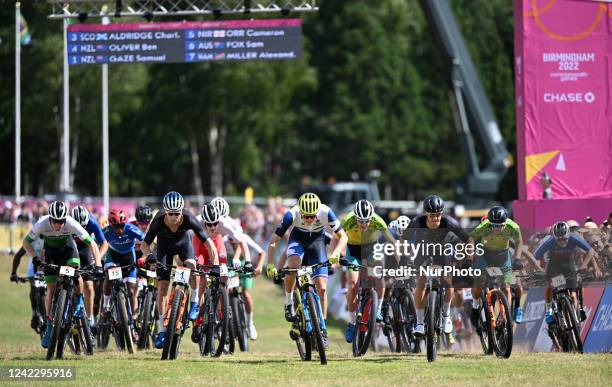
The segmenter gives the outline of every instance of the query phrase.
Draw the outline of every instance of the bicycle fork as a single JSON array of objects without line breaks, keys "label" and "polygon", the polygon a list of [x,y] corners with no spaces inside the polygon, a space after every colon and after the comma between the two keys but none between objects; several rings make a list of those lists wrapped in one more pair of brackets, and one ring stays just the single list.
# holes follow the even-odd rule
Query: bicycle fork
[{"label": "bicycle fork", "polygon": [[[308,333],[312,333],[313,329],[310,316],[311,311],[309,309],[307,305],[307,300],[306,296],[308,292],[304,292],[302,296],[302,302],[305,320],[306,320],[306,330]],[[316,292],[309,292],[314,296],[315,302],[319,316],[320,316],[319,320],[320,330],[326,330],[326,323],[324,318],[319,296]]]}]

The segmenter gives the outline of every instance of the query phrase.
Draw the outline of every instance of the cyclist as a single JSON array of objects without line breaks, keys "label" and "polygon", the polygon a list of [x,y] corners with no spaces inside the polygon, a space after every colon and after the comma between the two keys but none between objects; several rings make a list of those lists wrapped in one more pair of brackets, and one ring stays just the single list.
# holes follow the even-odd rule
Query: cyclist
[{"label": "cyclist", "polygon": [[235,240],[239,241],[241,247],[235,251],[232,261],[232,265],[235,269],[241,267],[240,257],[242,252],[244,253],[245,265],[252,267],[250,253],[244,234],[240,225],[232,219],[229,215],[230,210],[227,201],[221,197],[217,197],[210,201],[211,203],[217,210],[219,214],[219,233],[224,236],[229,235]]},{"label": "cyclist", "polygon": [[[417,216],[410,222],[411,239],[413,243],[421,242],[424,249],[428,245],[441,246],[449,233],[453,233],[465,243],[469,238],[468,234],[462,229],[457,221],[449,216],[442,214],[445,208],[443,199],[435,194],[424,198],[423,205],[424,215]],[[414,331],[416,335],[425,336],[424,320],[425,288],[426,277],[418,276],[414,295],[417,318],[417,324]],[[452,333],[452,320],[450,314],[450,306],[453,294],[452,281],[450,276],[444,276],[441,281],[446,289],[444,296],[444,302],[441,308],[442,317],[441,321],[443,330],[447,334]],[[428,264],[433,257],[433,265],[450,266],[450,258],[441,251],[436,252],[435,250],[444,250],[434,248],[433,254],[426,254],[421,251],[414,259],[414,267],[420,267]]]},{"label": "cyclist", "polygon": [[[253,320],[253,312],[254,308],[252,295],[251,292],[254,284],[253,277],[242,277],[240,280],[240,284],[245,301],[245,307],[247,314],[247,321],[246,322],[249,328],[249,336],[251,340],[256,340],[258,336]],[[264,261],[265,263],[266,255],[262,247],[257,244],[249,235],[245,233],[243,235],[249,248],[257,255],[257,265],[255,266],[253,274],[257,276],[261,273]],[[229,236],[225,236],[224,240],[234,251],[239,248],[240,242]]]},{"label": "cyclist", "polygon": [[[31,259],[28,264],[26,278],[28,278],[30,285],[30,291],[29,295],[32,313],[31,326],[32,329],[36,330],[39,324],[37,317],[34,281],[35,274],[37,273]],[[25,249],[21,247],[14,256],[13,259],[10,281],[17,282],[19,277],[17,274],[21,259],[26,253]],[[41,238],[36,238],[32,243],[32,244],[37,256],[41,256],[43,245],[42,247],[43,242]]]},{"label": "cyclist", "polygon": [[[570,226],[565,222],[561,221],[554,224],[551,231],[551,235],[537,249],[534,254],[535,258],[541,260],[547,252],[549,261],[546,267],[546,278],[549,282],[555,276],[562,275],[565,277],[568,287],[572,289],[572,297],[574,306],[581,316],[585,316],[581,307],[579,308],[575,290],[577,286],[577,275],[578,269],[575,260],[575,249],[579,248],[587,252],[586,262],[595,254],[595,251],[586,241],[575,234],[570,232]],[[545,303],[546,321],[549,325],[555,321],[551,306],[553,289],[550,282],[544,293]]]},{"label": "cyclist", "polygon": [[[208,251],[212,254],[214,262],[218,260],[217,251],[213,242],[208,236],[195,216],[188,210],[184,208],[184,199],[178,192],[170,191],[164,197],[162,203],[163,210],[158,212],[152,221],[141,245],[142,252],[147,258],[147,263],[151,265],[156,264],[158,258],[169,266],[173,263],[175,256],[189,269],[196,269],[195,255],[189,231],[193,231],[199,239],[207,244]],[[159,324],[160,330],[155,345],[159,350],[163,347],[167,328],[163,325],[171,270],[163,267],[158,267],[157,271],[158,279],[157,287],[158,291],[158,300]],[[199,310],[198,301],[198,284],[194,275],[190,277],[191,296],[189,319],[196,320]],[[152,256],[150,245],[157,236],[156,256]],[[219,274],[219,270],[217,266],[214,270]]]},{"label": "cyclist", "polygon": [[[108,243],[99,225],[96,221],[93,216],[91,216],[86,208],[82,206],[77,206],[72,209],[71,213],[73,218],[87,231],[89,235],[93,235],[94,239],[98,246],[100,257],[104,257],[108,249]],[[89,321],[90,326],[93,330],[94,320],[94,282],[91,274],[86,274],[82,276],[84,283],[84,302]],[[93,260],[90,251],[85,243],[75,236],[75,240],[77,247],[82,267],[92,266]]]},{"label": "cyclist", "polygon": [[[512,301],[510,285],[512,281],[513,262],[520,261],[522,249],[522,238],[519,225],[510,219],[505,208],[501,206],[494,206],[488,211],[487,219],[480,223],[470,234],[470,243],[482,242],[484,253],[476,258],[474,262],[474,268],[479,269],[484,272],[488,266],[500,267],[503,273],[502,284],[508,303]],[[475,285],[472,289],[472,301],[471,322],[475,328],[479,319],[478,311],[481,305],[482,282],[481,278],[475,278]],[[518,302],[514,314],[515,323],[521,323],[523,314],[522,309]],[[514,253],[511,255],[510,244],[511,239],[514,243]]]},{"label": "cyclist", "polygon": [[[109,243],[110,247],[104,261],[104,270],[117,266],[127,266],[132,265],[132,268],[123,268],[122,272],[124,280],[127,284],[130,293],[132,312],[132,322],[138,320],[137,312],[138,308],[137,291],[137,279],[135,263],[136,263],[136,258],[134,246],[137,240],[143,241],[145,234],[131,223],[127,223],[127,217],[123,211],[119,209],[111,209],[108,216],[109,225],[104,230],[104,235]],[[103,309],[105,314],[109,313],[111,290],[111,284],[107,275],[104,280],[103,289]]]},{"label": "cyclist", "polygon": [[[268,259],[275,257],[276,245],[283,237],[289,228],[293,226],[287,246],[287,266],[292,269],[296,269],[302,265],[312,265],[327,261],[324,226],[329,226],[339,240],[328,261],[333,264],[339,262],[340,253],[346,245],[348,238],[332,209],[322,203],[315,193],[303,193],[298,200],[298,204],[285,213],[281,222],[273,235],[268,248]],[[327,296],[326,291],[327,287],[328,267],[322,267],[313,272],[312,277],[320,299],[324,320],[327,315]],[[293,311],[293,291],[296,280],[296,273],[291,273],[285,276],[285,318],[288,322],[292,322],[294,318]],[[273,263],[268,263],[267,270],[268,277],[276,278],[279,272]],[[328,345],[327,332],[323,330],[322,335],[326,348]]]},{"label": "cyclist", "polygon": [[[373,205],[368,201],[362,199],[355,203],[353,211],[346,215],[342,221],[341,226],[345,231],[348,237],[347,246],[347,260],[352,264],[357,264],[361,265],[363,261],[367,260],[373,263],[371,259],[374,247],[378,240],[381,234],[387,242],[394,244],[395,240],[389,231],[385,222],[380,216],[375,213]],[[358,277],[360,273],[349,268],[347,275],[347,306],[350,316],[350,320],[345,331],[345,338],[347,342],[352,343],[355,331],[357,302],[359,290]],[[376,318],[379,322],[383,320],[382,311],[382,303],[385,292],[383,278],[376,278],[376,290],[378,294],[378,305],[375,305],[376,309]],[[399,257],[396,257],[396,261],[399,262]]]},{"label": "cyclist", "polygon": [[[41,217],[32,227],[23,241],[23,247],[30,256],[35,267],[39,265],[41,261],[31,243],[39,236],[44,240],[44,258],[45,262],[59,266],[66,265],[79,267],[80,261],[77,248],[73,237],[77,236],[90,248],[96,267],[100,267],[100,259],[98,247],[86,230],[75,220],[68,216],[68,208],[64,202],[54,200],[49,207],[47,216]],[[45,307],[48,319],[45,333],[41,342],[42,348],[48,348],[52,327],[51,318],[51,309],[59,268],[48,268],[44,269],[46,282],[48,287],[45,302]],[[85,313],[82,292],[82,278],[79,279],[74,288],[74,292],[77,296],[75,311],[75,317],[81,317]]]},{"label": "cyclist", "polygon": [[[130,223],[137,227],[140,231],[146,234],[148,228],[151,221],[153,217],[153,211],[151,207],[147,206],[138,206],[135,211],[135,220],[131,221]],[[137,260],[140,260],[138,266],[144,266],[145,260],[147,259],[143,255],[141,248],[141,242],[137,241],[135,245],[136,256]]]}]

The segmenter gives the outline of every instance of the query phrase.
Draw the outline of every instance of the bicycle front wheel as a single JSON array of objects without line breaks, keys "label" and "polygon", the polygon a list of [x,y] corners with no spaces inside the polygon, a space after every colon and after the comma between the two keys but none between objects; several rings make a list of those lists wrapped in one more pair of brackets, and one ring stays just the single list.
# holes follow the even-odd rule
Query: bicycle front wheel
[{"label": "bicycle front wheel", "polygon": [[146,291],[146,294],[142,308],[139,337],[137,347],[140,350],[147,349],[149,346],[149,334],[151,330],[151,318],[153,314],[152,312],[153,298],[153,292],[149,291]]},{"label": "bicycle front wheel", "polygon": [[571,345],[573,351],[581,353],[583,352],[583,345],[580,334],[580,327],[576,317],[575,309],[572,303],[569,298],[563,296],[561,306],[563,310],[563,314],[565,318],[565,321],[568,326],[568,331],[566,332],[569,337],[569,341]]},{"label": "bicycle front wheel", "polygon": [[356,327],[356,333],[353,342],[353,356],[356,357],[364,355],[367,351],[372,337],[376,321],[376,317],[378,301],[378,297],[376,291],[373,289],[369,289],[364,292],[365,295],[361,307],[361,316],[358,317]]},{"label": "bicycle front wheel", "polygon": [[327,364],[325,348],[323,341],[322,334],[320,326],[320,320],[324,317],[319,315],[319,309],[316,301],[314,295],[310,292],[306,292],[306,296],[307,304],[309,310],[310,322],[313,328],[312,333],[316,341],[316,344],[320,359],[320,364]]},{"label": "bicycle front wheel", "polygon": [[127,303],[125,295],[123,292],[118,292],[117,297],[117,306],[118,310],[121,334],[123,337],[123,342],[129,354],[133,354],[133,345],[132,338],[127,309]]},{"label": "bicycle front wheel", "polygon": [[162,355],[161,360],[173,359],[172,355],[170,351],[176,336],[181,333],[177,331],[176,327],[180,308],[183,301],[184,294],[183,289],[177,288],[173,290],[172,298],[172,302],[168,322],[164,344],[162,351]]},{"label": "bicycle front wheel", "polygon": [[211,345],[212,345],[211,352],[213,357],[220,357],[225,347],[227,336],[228,326],[228,315],[229,303],[227,291],[225,287],[220,287],[216,292],[214,299],[213,317],[211,323],[213,327]]},{"label": "bicycle front wheel", "polygon": [[243,352],[248,350],[247,337],[245,333],[244,327],[246,322],[241,319],[245,317],[241,314],[241,307],[240,302],[238,298],[239,296],[237,294],[231,297],[231,303],[232,313],[233,327],[235,336],[238,340],[239,348]]},{"label": "bicycle front wheel", "polygon": [[495,353],[498,357],[509,358],[512,352],[513,340],[512,317],[507,298],[503,292],[499,290],[493,290],[491,296],[491,301],[493,309],[494,322],[491,328],[493,339],[493,346]]},{"label": "bicycle front wheel", "polygon": [[426,324],[427,358],[429,362],[435,361],[437,356],[437,347],[436,316],[437,312],[436,303],[437,298],[438,298],[436,290],[431,289],[428,295],[428,299],[426,315]]},{"label": "bicycle front wheel", "polygon": [[56,299],[55,304],[55,311],[53,321],[53,325],[49,344],[47,350],[47,360],[51,360],[53,357],[59,341],[61,338],[63,341],[62,329],[63,321],[63,317],[65,313],[66,301],[68,293],[66,289],[61,289]]},{"label": "bicycle front wheel", "polygon": [[296,343],[298,352],[302,361],[310,361],[312,356],[312,349],[311,336],[306,331],[305,318],[301,304],[301,301],[297,294],[297,290],[293,294],[293,304],[295,321],[292,325],[292,332],[289,334]]}]

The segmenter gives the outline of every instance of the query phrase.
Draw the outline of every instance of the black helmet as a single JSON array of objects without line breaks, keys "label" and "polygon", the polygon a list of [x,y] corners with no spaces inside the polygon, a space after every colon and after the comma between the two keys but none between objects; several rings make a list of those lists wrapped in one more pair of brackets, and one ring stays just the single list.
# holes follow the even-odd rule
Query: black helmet
[{"label": "black helmet", "polygon": [[565,239],[569,238],[570,233],[570,229],[568,224],[563,221],[561,221],[554,224],[552,229],[552,233],[555,238],[561,239]]},{"label": "black helmet", "polygon": [[442,213],[444,210],[444,202],[441,197],[440,197],[436,195],[429,195],[431,196],[426,197],[423,202],[423,208],[426,213]]},{"label": "black helmet", "polygon": [[219,221],[220,215],[218,209],[211,203],[205,203],[201,210],[201,214],[202,218],[205,223],[210,224],[216,223]]},{"label": "black helmet", "polygon": [[501,206],[493,206],[489,211],[487,217],[490,223],[495,224],[503,224],[507,221],[508,216],[507,212],[505,208]]},{"label": "black helmet", "polygon": [[152,208],[148,206],[140,206],[136,208],[135,215],[137,221],[140,222],[147,222],[151,221],[153,215],[152,212]]}]

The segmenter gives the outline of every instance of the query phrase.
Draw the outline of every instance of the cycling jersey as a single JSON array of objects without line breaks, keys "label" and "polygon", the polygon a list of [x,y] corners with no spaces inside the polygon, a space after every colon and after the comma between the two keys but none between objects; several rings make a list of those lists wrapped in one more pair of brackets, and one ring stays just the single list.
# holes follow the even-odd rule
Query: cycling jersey
[{"label": "cycling jersey", "polygon": [[520,226],[512,220],[507,219],[504,227],[498,231],[494,231],[489,220],[486,220],[480,223],[469,235],[477,242],[481,240],[486,250],[497,251],[507,250],[510,247],[509,244],[511,240],[517,241],[521,239]]},{"label": "cycling jersey", "polygon": [[[201,242],[195,235],[192,240],[196,257],[198,257],[198,264],[207,265],[213,265],[213,257],[209,252],[206,243]],[[211,238],[216,248],[218,254],[219,260],[219,264],[227,264],[227,255],[224,243],[223,242],[223,236],[219,233],[211,234]]]},{"label": "cycling jersey", "polygon": [[549,261],[546,267],[546,278],[550,280],[553,277],[559,274],[563,274],[566,278],[568,286],[573,289],[577,284],[577,266],[574,258],[575,254],[575,249],[579,248],[585,251],[590,251],[592,247],[583,239],[572,233],[569,238],[567,245],[563,247],[558,244],[553,236],[550,236],[535,250],[534,257],[542,261],[544,254],[548,253]]},{"label": "cycling jersey", "polygon": [[[450,239],[448,234],[453,233],[464,242],[468,242],[469,236],[456,220],[448,216],[443,214],[440,221],[440,226],[435,229],[431,229],[427,228],[427,215],[423,214],[412,219],[408,228],[404,233],[408,235],[407,239],[412,243],[443,244]],[[433,264],[445,266],[450,264],[450,257],[443,255],[434,254],[433,259]],[[415,266],[421,266],[429,260],[429,257],[421,253],[416,257],[414,262]]]},{"label": "cycling jersey", "polygon": [[379,215],[375,214],[372,217],[368,225],[367,229],[363,230],[358,223],[354,212],[351,212],[344,217],[341,224],[342,228],[344,229],[348,237],[348,245],[355,245],[368,244],[376,242],[381,234],[385,234],[388,229],[386,223]]},{"label": "cycling jersey", "polygon": [[292,234],[304,234],[304,236],[315,236],[312,234],[323,234],[325,226],[329,226],[334,232],[338,232],[342,228],[333,210],[326,205],[321,204],[315,220],[309,226],[304,222],[301,216],[301,212],[297,206],[293,207],[288,211],[284,215],[281,223],[275,232],[278,236],[282,238],[289,228],[293,226]]},{"label": "cycling jersey", "polygon": [[[95,240],[98,245],[102,244],[106,240],[102,229],[93,217],[94,216],[89,216],[88,224],[84,227],[90,236],[93,234]],[[87,246],[78,236],[74,238],[76,243],[79,249],[84,248]]]},{"label": "cycling jersey", "polygon": [[111,226],[107,226],[104,230],[104,235],[109,244],[109,249],[120,254],[134,253],[136,240],[143,240],[145,237],[144,233],[134,225],[129,223],[124,226],[123,235],[117,235]]},{"label": "cycling jersey", "polygon": [[178,227],[178,228],[174,233],[164,222],[165,212],[164,210],[160,210],[150,224],[144,240],[149,246],[157,236],[159,246],[160,245],[174,244],[189,237],[188,231],[192,230],[199,239],[203,242],[208,238],[208,236],[195,216],[191,212],[186,209],[182,210],[183,217],[182,222]]},{"label": "cycling jersey", "polygon": [[47,215],[40,218],[33,226],[25,238],[30,244],[38,237],[44,240],[45,247],[62,247],[69,243],[72,237],[77,237],[86,244],[90,244],[94,241],[89,234],[77,221],[70,217],[67,217],[65,222],[62,226],[59,231],[55,231],[52,226],[48,215]]},{"label": "cycling jersey", "polygon": [[[244,237],[248,247],[251,249],[258,255],[264,252],[263,248],[259,245],[247,234],[243,234]],[[240,242],[229,236],[224,236],[224,242],[226,242],[232,244],[236,244],[240,243]]]}]

